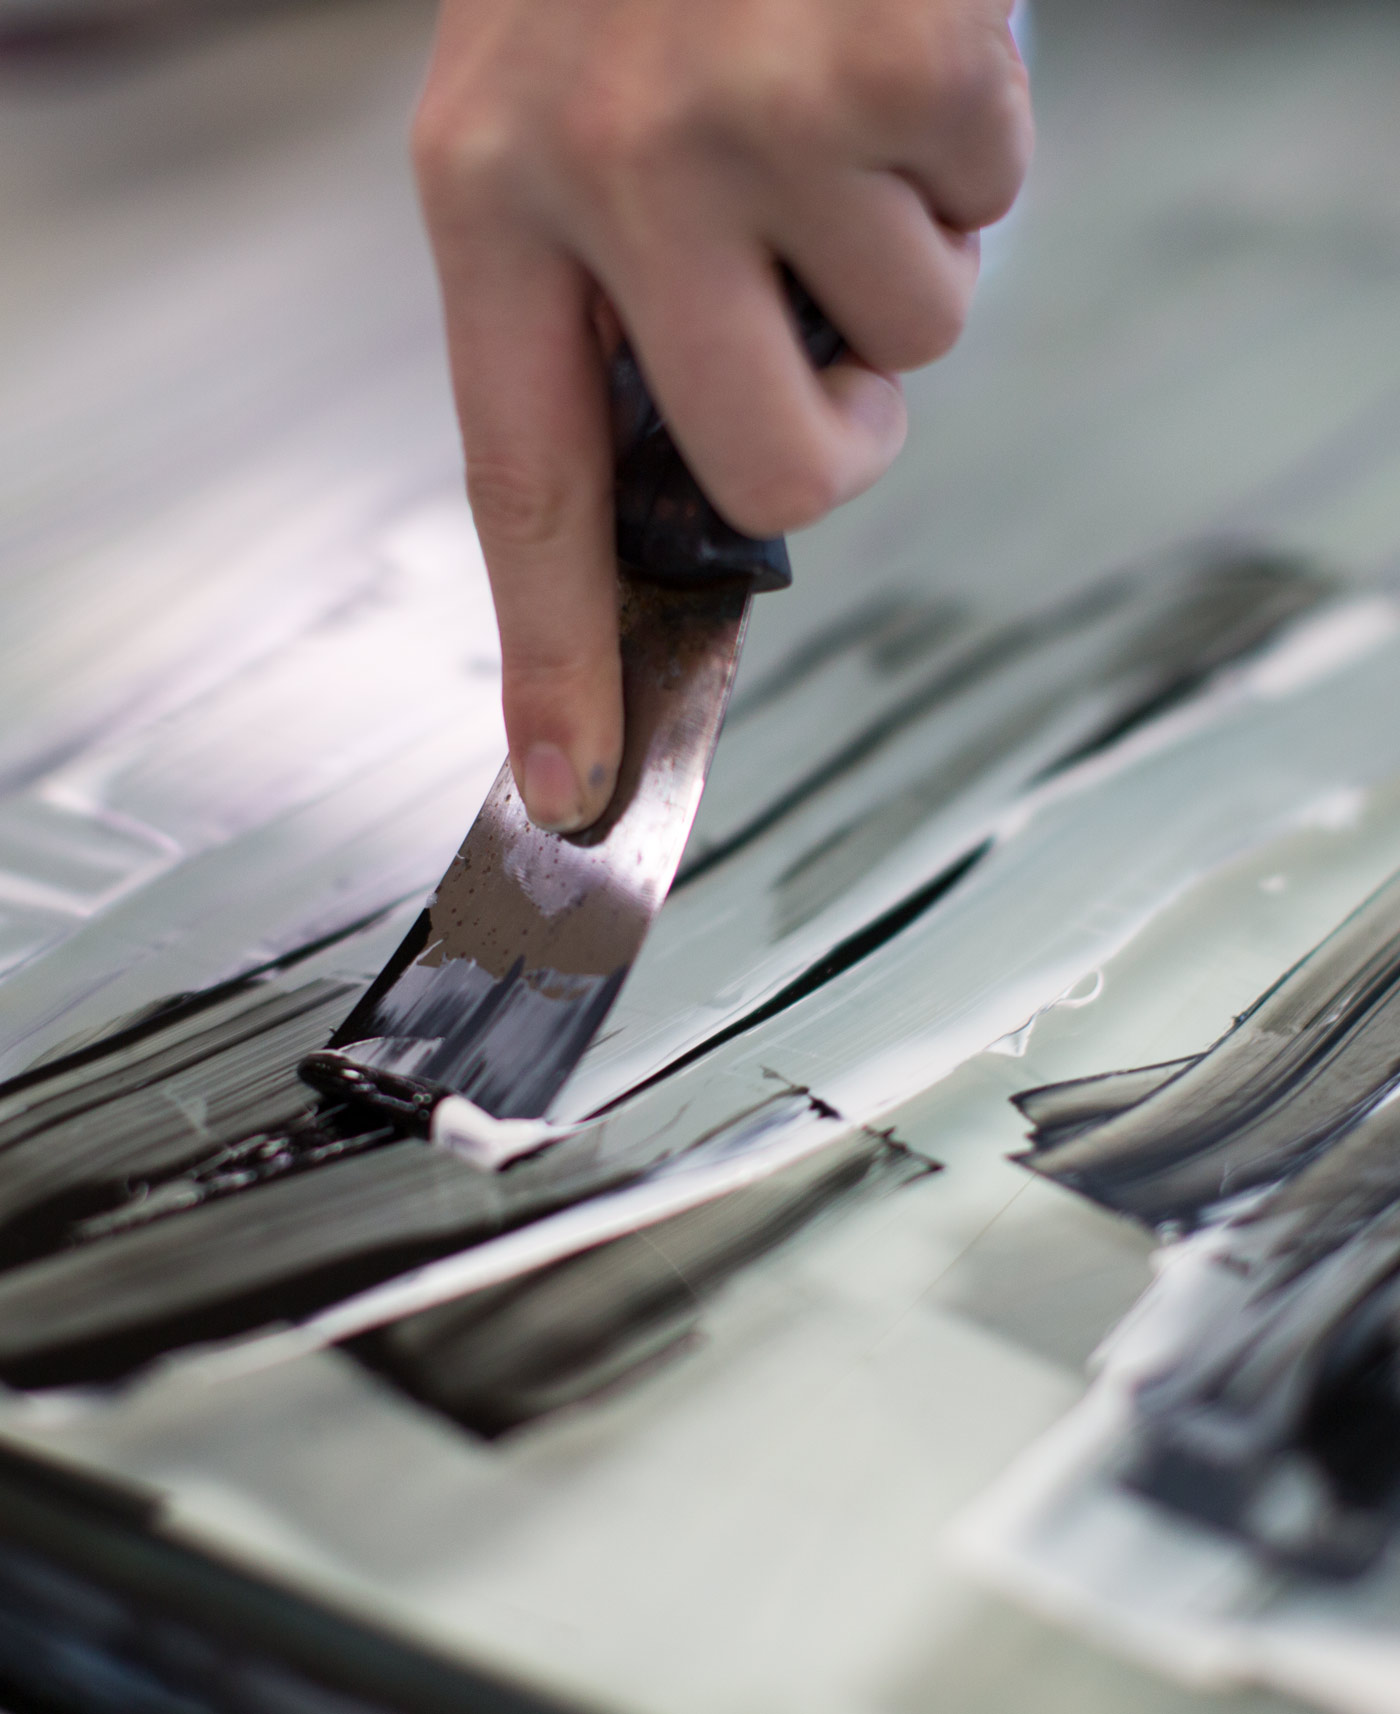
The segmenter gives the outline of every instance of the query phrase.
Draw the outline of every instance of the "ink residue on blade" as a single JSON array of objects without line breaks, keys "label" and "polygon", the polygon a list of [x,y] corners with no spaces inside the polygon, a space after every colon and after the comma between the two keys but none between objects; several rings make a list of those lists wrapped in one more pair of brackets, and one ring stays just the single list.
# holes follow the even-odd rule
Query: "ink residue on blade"
[{"label": "ink residue on blade", "polygon": [[[376,985],[333,1039],[333,1049],[348,1067],[418,1083],[426,1089],[462,1095],[496,1118],[535,1117],[543,1113],[607,1014],[627,974],[626,964],[606,974],[565,974],[552,970],[526,970],[520,958],[498,979],[470,958],[404,964],[401,948],[386,979]],[[426,917],[407,942],[421,945],[426,936]]]},{"label": "ink residue on blade", "polygon": [[671,882],[695,813],[727,702],[748,613],[748,594],[733,582],[693,590],[659,589],[624,579],[621,622],[626,734],[617,787],[600,821],[576,836],[552,835],[529,822],[507,763],[426,911],[331,1045],[362,1069],[407,1078],[468,1098],[496,1118],[541,1117],[609,1011]]}]

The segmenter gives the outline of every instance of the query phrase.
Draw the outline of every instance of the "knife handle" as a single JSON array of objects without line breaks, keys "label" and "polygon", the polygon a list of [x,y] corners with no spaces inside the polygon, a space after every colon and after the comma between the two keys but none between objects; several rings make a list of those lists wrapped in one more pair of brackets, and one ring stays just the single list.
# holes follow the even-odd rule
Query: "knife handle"
[{"label": "knife handle", "polygon": [[[752,592],[787,588],[793,579],[784,537],[757,539],[741,534],[720,516],[691,475],[650,396],[631,348],[624,342],[612,362],[609,378],[616,462],[615,493],[616,537],[619,562],[630,575],[671,586],[696,587],[718,581],[744,580]],[[844,350],[844,341],[792,274],[785,270],[785,283],[803,343],[815,367],[826,367]]]}]

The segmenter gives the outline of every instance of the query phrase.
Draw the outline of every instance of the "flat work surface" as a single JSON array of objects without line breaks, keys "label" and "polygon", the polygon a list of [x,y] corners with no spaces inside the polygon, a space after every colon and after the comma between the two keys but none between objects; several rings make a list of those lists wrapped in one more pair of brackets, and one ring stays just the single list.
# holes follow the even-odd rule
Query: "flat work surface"
[{"label": "flat work surface", "polygon": [[[490,618],[460,501],[432,287],[401,148],[430,22],[425,6],[352,0],[97,58],[8,70],[0,110],[0,220],[8,233],[0,324],[0,520],[4,557],[0,747],[5,868],[3,1065],[9,1073],[165,995],[219,981],[420,893],[443,869],[500,759]],[[488,1445],[409,1403],[335,1352],[212,1388],[178,1369],[100,1418],[12,1411],[13,1430],[167,1489],[178,1526],[418,1635],[609,1708],[855,1713],[1283,1709],[1269,1693],[1206,1696],[1146,1676],[977,1592],[946,1553],[942,1527],[1080,1395],[1087,1354],[1148,1281],[1147,1240],[1003,1160],[1022,1132],[1005,1096],[1030,1083],[1197,1049],[1396,863],[1393,820],[1380,811],[1322,850],[1287,857],[1293,892],[1262,891],[1247,858],[1108,972],[1099,998],[1007,1041],[895,1115],[899,1137],[946,1168],[813,1233],[735,1281],[705,1316],[700,1346],[638,1386]],[[1400,550],[1399,16],[1391,5],[1050,4],[1034,16],[1042,147],[1025,205],[989,246],[988,280],[964,346],[912,387],[912,443],[887,484],[796,544],[797,592],[761,604],[696,851],[730,838],[764,788],[737,739],[793,648],[878,597],[964,598],[992,620],[1068,595],[1106,573],[1220,534],[1301,552],[1347,583],[1382,581]],[[841,1012],[763,1039],[795,1081],[879,1017],[872,989]],[[660,923],[644,994],[680,992],[685,895]],[[839,910],[810,864],[781,894],[793,935]],[[646,1059],[635,1021],[588,1069],[600,1094]],[[736,1053],[692,1086],[748,1074]]]}]

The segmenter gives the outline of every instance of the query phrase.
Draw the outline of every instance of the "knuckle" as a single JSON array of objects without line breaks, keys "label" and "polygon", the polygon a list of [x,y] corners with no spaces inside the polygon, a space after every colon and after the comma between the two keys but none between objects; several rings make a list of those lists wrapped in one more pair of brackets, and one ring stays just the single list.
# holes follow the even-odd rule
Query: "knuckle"
[{"label": "knuckle", "polygon": [[813,157],[828,154],[845,129],[841,115],[842,73],[816,53],[791,53],[789,44],[755,44],[750,54],[734,57],[716,73],[703,108],[703,131],[721,147],[738,149],[765,162],[808,168]]},{"label": "knuckle", "polygon": [[809,159],[813,152],[825,152],[832,134],[832,105],[821,81],[805,73],[801,68],[781,63],[765,64],[731,103],[735,111],[729,128],[735,131],[746,130],[768,156],[781,155],[799,162]]},{"label": "knuckle", "polygon": [[1029,165],[1034,133],[1025,70],[1007,51],[983,38],[962,43],[952,70],[945,68],[940,110],[945,134],[974,144],[964,172],[965,223],[968,227],[989,225],[1009,212]]},{"label": "knuckle", "polygon": [[925,128],[932,117],[962,103],[970,68],[961,30],[949,23],[944,12],[897,5],[885,8],[878,29],[870,29],[854,48],[849,68],[853,86],[866,108],[890,117],[903,127]]},{"label": "knuckle", "polygon": [[970,38],[966,32],[951,32],[939,42],[935,51],[927,56],[926,79],[930,97],[951,124],[968,123],[996,94],[1000,85],[999,69],[984,44]]},{"label": "knuckle", "polygon": [[968,4],[945,15],[944,26],[929,37],[925,56],[933,92],[952,114],[967,117],[995,99],[1007,81],[1008,69],[1016,58],[1007,25],[1000,13],[990,17],[985,4]]},{"label": "knuckle", "polygon": [[417,182],[428,212],[470,213],[473,208],[495,201],[514,175],[518,151],[513,126],[495,104],[484,100],[460,100],[449,104],[428,95],[419,106],[410,135],[410,150]]},{"label": "knuckle", "polygon": [[994,31],[980,11],[971,8],[931,10],[898,5],[886,10],[878,30],[872,29],[854,51],[849,70],[853,85],[867,110],[880,112],[911,131],[956,136],[971,126],[985,130],[988,117],[1004,103],[1008,87],[1016,81],[1012,73],[1013,57],[1003,40],[1004,26]]},{"label": "knuckle", "polygon": [[693,123],[688,92],[672,83],[661,84],[626,62],[595,70],[559,106],[553,118],[554,149],[565,172],[588,193],[608,195],[673,158],[682,147]]},{"label": "knuckle", "polygon": [[634,100],[628,92],[607,84],[596,85],[562,104],[556,120],[562,156],[577,174],[587,179],[606,178],[618,170],[643,163],[657,150],[659,128],[656,115]]},{"label": "knuckle", "polygon": [[544,547],[558,540],[565,529],[570,512],[568,484],[561,478],[518,459],[488,455],[468,459],[466,482],[468,499],[479,533],[489,544],[521,549]]},{"label": "knuckle", "polygon": [[1008,78],[980,100],[975,112],[968,115],[961,132],[975,144],[970,156],[965,158],[956,188],[951,190],[958,225],[966,230],[984,228],[1005,216],[1015,201],[1028,170],[1033,149],[1034,133],[1028,92],[1023,79]]},{"label": "knuckle", "polygon": [[988,193],[993,208],[986,223],[1002,218],[1011,208],[1029,169],[1034,149],[1034,123],[1026,80],[1022,75],[1008,80],[990,117],[998,147],[997,152],[1001,168],[997,182]]},{"label": "knuckle", "polygon": [[577,691],[590,688],[598,675],[596,663],[562,637],[509,637],[503,644],[502,663],[504,693],[509,701],[518,706],[549,704],[560,698],[567,700]]},{"label": "knuckle", "polygon": [[858,104],[862,109],[898,118],[926,111],[931,99],[928,74],[921,43],[915,41],[912,53],[882,32],[860,44],[853,55],[848,76]]},{"label": "knuckle", "polygon": [[435,181],[449,171],[451,156],[450,134],[440,107],[426,94],[414,114],[410,135],[410,151],[413,164],[420,183]]}]

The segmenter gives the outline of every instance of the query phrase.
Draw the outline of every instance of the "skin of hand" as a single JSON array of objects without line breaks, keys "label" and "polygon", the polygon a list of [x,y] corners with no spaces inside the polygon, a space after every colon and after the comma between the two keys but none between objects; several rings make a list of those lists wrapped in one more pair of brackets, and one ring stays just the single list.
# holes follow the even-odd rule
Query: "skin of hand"
[{"label": "skin of hand", "polygon": [[[899,452],[907,421],[897,375],[940,357],[960,334],[977,276],[978,231],[1008,210],[1028,164],[1032,133],[1026,74],[1009,29],[1010,0],[446,0],[413,135],[414,165],[440,276],[469,495],[492,585],[502,643],[504,709],[514,774],[531,818],[556,832],[585,828],[608,804],[620,755],[622,726],[606,357],[624,328],[677,445],[718,510],[747,534],[771,535],[808,524],[877,480]],[[849,354],[818,375],[802,355],[781,290],[778,263],[790,265],[848,341]]]}]

